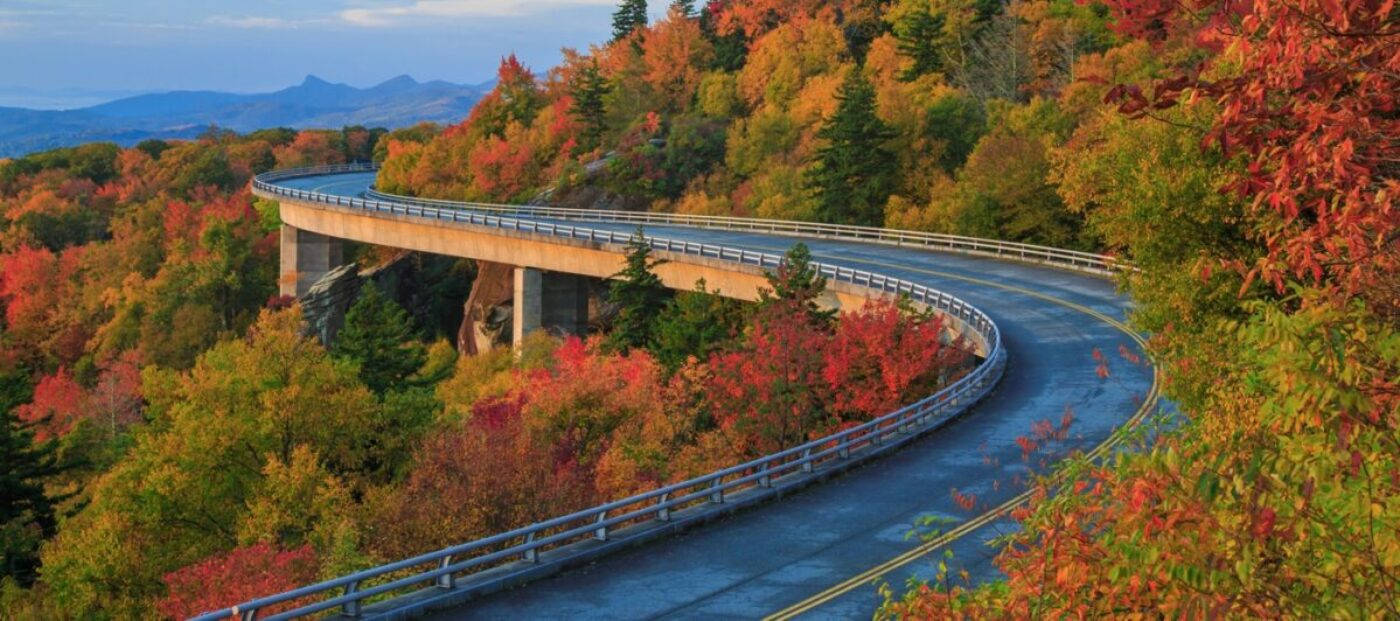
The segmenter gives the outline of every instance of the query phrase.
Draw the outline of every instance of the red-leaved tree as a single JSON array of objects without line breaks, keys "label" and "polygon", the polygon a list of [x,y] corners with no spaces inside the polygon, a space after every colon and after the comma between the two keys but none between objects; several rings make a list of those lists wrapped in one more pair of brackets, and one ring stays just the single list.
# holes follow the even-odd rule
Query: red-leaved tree
[{"label": "red-leaved tree", "polygon": [[822,376],[830,386],[834,410],[842,422],[864,421],[887,413],[931,394],[958,369],[969,355],[955,343],[944,343],[944,321],[937,315],[925,318],[908,316],[894,304],[882,301],[841,316],[834,335],[825,350]]},{"label": "red-leaved tree", "polygon": [[[314,581],[317,569],[315,553],[309,545],[291,550],[281,550],[268,543],[259,543],[215,555],[163,576],[169,594],[157,604],[157,610],[168,619],[186,619],[204,612],[225,608],[241,602],[299,587]],[[263,616],[305,605],[305,599],[268,607],[260,612]]]}]

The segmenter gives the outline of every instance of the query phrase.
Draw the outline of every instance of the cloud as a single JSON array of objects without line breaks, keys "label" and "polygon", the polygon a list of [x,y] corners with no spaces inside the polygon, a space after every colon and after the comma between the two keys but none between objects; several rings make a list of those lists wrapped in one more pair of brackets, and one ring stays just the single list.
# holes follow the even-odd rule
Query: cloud
[{"label": "cloud", "polygon": [[206,23],[213,25],[252,29],[285,29],[299,27],[300,22],[275,17],[214,15],[206,19]]},{"label": "cloud", "polygon": [[355,25],[372,27],[389,25],[406,18],[510,17],[528,15],[550,6],[567,5],[615,5],[617,0],[554,0],[531,2],[504,0],[417,0],[410,4],[369,8],[354,8],[341,11],[339,17],[344,21]]}]

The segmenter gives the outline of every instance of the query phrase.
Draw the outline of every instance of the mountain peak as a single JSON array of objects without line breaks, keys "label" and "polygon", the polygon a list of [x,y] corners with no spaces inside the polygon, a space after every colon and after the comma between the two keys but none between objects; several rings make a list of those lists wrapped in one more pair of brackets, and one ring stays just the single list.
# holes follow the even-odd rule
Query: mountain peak
[{"label": "mountain peak", "polygon": [[390,86],[396,87],[407,86],[415,86],[419,84],[413,77],[407,74],[403,74],[385,81],[375,86],[375,88]]},{"label": "mountain peak", "polygon": [[330,83],[312,74],[308,74],[303,81],[301,85],[304,86],[328,86]]}]

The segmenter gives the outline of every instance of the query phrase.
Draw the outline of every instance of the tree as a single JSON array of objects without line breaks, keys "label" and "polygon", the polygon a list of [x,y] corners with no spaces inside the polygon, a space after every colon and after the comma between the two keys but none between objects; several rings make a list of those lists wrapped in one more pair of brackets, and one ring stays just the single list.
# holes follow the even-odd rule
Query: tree
[{"label": "tree", "polygon": [[0,415],[0,579],[12,579],[25,588],[34,582],[39,564],[39,545],[54,535],[57,527],[53,499],[45,491],[45,480],[62,472],[56,462],[54,441],[35,444],[33,431],[23,424],[9,411],[12,404],[4,403]]},{"label": "tree", "polygon": [[613,34],[612,41],[616,42],[632,35],[634,31],[647,25],[648,21],[646,0],[622,0],[618,8],[613,15]]},{"label": "tree", "polygon": [[713,53],[712,44],[704,35],[697,21],[673,10],[666,18],[651,28],[642,44],[642,61],[646,68],[643,79],[665,98],[664,111],[682,112],[691,106],[704,71]]},{"label": "tree", "polygon": [[607,81],[602,75],[595,59],[583,66],[576,75],[575,80],[571,85],[570,93],[573,99],[571,111],[582,123],[583,128],[579,138],[578,151],[589,152],[599,147],[602,136],[606,128],[606,109],[605,98],[611,89]]},{"label": "tree", "polygon": [[946,17],[942,14],[934,15],[924,6],[905,15],[896,25],[894,29],[899,53],[908,59],[911,63],[900,75],[900,79],[907,82],[912,81],[923,75],[940,71],[942,67],[942,44],[941,35]]},{"label": "tree", "polygon": [[588,479],[572,462],[572,455],[535,439],[527,428],[522,411],[530,396],[524,394],[484,399],[472,406],[469,419],[432,433],[422,442],[404,483],[368,504],[374,528],[370,531],[370,550],[385,558],[402,558],[494,534],[583,508],[593,500]]},{"label": "tree", "polygon": [[740,302],[720,296],[718,291],[706,291],[704,279],[697,281],[695,291],[681,291],[669,302],[657,320],[650,352],[668,372],[673,373],[689,359],[707,360],[711,354],[739,335],[744,317],[744,308]]},{"label": "tree", "polygon": [[671,0],[668,11],[675,12],[682,16],[689,18],[695,16],[694,0]]},{"label": "tree", "polygon": [[409,377],[421,369],[426,361],[426,348],[417,340],[412,318],[392,300],[383,295],[372,281],[365,283],[356,302],[346,314],[344,326],[337,336],[331,350],[335,357],[357,363],[361,380],[378,395],[401,390],[407,386]]},{"label": "tree", "polygon": [[883,222],[883,206],[894,189],[897,164],[896,156],[885,148],[884,143],[895,135],[892,129],[875,115],[875,91],[858,66],[850,70],[837,95],[838,109],[816,135],[827,142],[817,152],[815,161],[806,178],[807,185],[815,194],[818,205],[818,218],[824,222],[876,226]]},{"label": "tree", "polygon": [[[308,545],[286,551],[267,543],[259,543],[215,555],[163,576],[169,594],[157,604],[157,609],[165,618],[180,619],[190,618],[205,612],[225,608],[242,602],[299,587],[313,582],[317,575],[317,560],[314,552]],[[261,614],[276,614],[311,602],[310,597],[279,604],[260,610]]]},{"label": "tree", "polygon": [[830,413],[832,398],[828,383],[822,378],[824,351],[830,337],[824,327],[813,320],[801,305],[791,299],[758,308],[742,343],[732,351],[712,355],[709,361],[711,372],[709,405],[720,431],[728,436],[735,458],[753,458],[805,441],[832,427],[834,422]]},{"label": "tree", "polygon": [[651,250],[642,228],[638,228],[626,246],[628,250],[625,267],[613,277],[609,293],[609,301],[618,307],[618,313],[613,327],[607,338],[608,349],[623,353],[634,348],[646,347],[652,342],[657,320],[666,305],[668,292],[654,272],[654,268],[663,262],[651,258]]},{"label": "tree", "polygon": [[766,273],[765,277],[771,288],[760,290],[758,309],[785,304],[801,309],[809,321],[822,325],[829,324],[836,316],[835,310],[822,310],[819,300],[826,289],[827,281],[811,263],[811,252],[804,243],[798,242],[786,253],[783,261],[775,271]]},{"label": "tree", "polygon": [[144,376],[143,391],[153,423],[150,433],[137,434],[133,445],[111,470],[97,477],[85,490],[89,501],[42,550],[42,578],[55,597],[77,616],[92,616],[101,611],[118,617],[145,618],[164,589],[162,575],[237,546],[240,526],[266,477],[270,460],[289,465],[301,446],[311,449],[328,471],[355,485],[366,486],[373,480],[365,472],[366,464],[387,462],[376,440],[376,401],[347,364],[336,364],[322,346],[302,333],[303,320],[295,308],[279,312],[265,311],[245,339],[223,341],[203,354],[188,373],[151,369]]},{"label": "tree", "polygon": [[830,385],[834,398],[832,409],[843,422],[863,422],[933,394],[969,356],[959,343],[944,343],[945,325],[939,314],[922,315],[890,302],[878,302],[841,315],[831,342],[824,350],[823,377]]}]

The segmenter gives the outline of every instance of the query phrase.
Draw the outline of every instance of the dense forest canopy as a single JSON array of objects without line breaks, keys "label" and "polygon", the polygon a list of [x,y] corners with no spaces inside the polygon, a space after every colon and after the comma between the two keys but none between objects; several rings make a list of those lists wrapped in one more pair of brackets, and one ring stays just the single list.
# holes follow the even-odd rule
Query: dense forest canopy
[{"label": "dense forest canopy", "polygon": [[[618,310],[612,332],[578,340],[535,336],[520,350],[458,357],[437,325],[415,325],[391,297],[366,287],[331,349],[308,337],[294,301],[275,297],[277,205],[250,197],[249,176],[272,168],[376,159],[381,190],[422,196],[856,223],[990,237],[1109,252],[1140,268],[1121,277],[1176,412],[1107,464],[1070,459],[1058,475],[1041,480],[997,560],[1006,580],[979,586],[950,575],[891,593],[879,616],[1261,616],[1383,618],[1400,615],[1400,220],[1396,207],[1400,35],[1394,3],[1377,0],[781,0],[674,2],[666,17],[648,24],[645,2],[625,0],[613,19],[613,38],[538,75],[507,55],[494,88],[459,125],[382,130],[215,132],[194,141],[87,145],[0,162],[0,396],[3,400],[0,608],[13,617],[177,617],[495,532],[748,458],[875,416],[930,392],[967,367],[961,344],[941,342],[939,320],[890,303],[836,316],[812,304],[822,287],[798,246],[760,303],[745,306],[707,291],[663,292],[638,245],[608,295]],[[393,251],[359,247],[350,256],[368,267]]]}]

